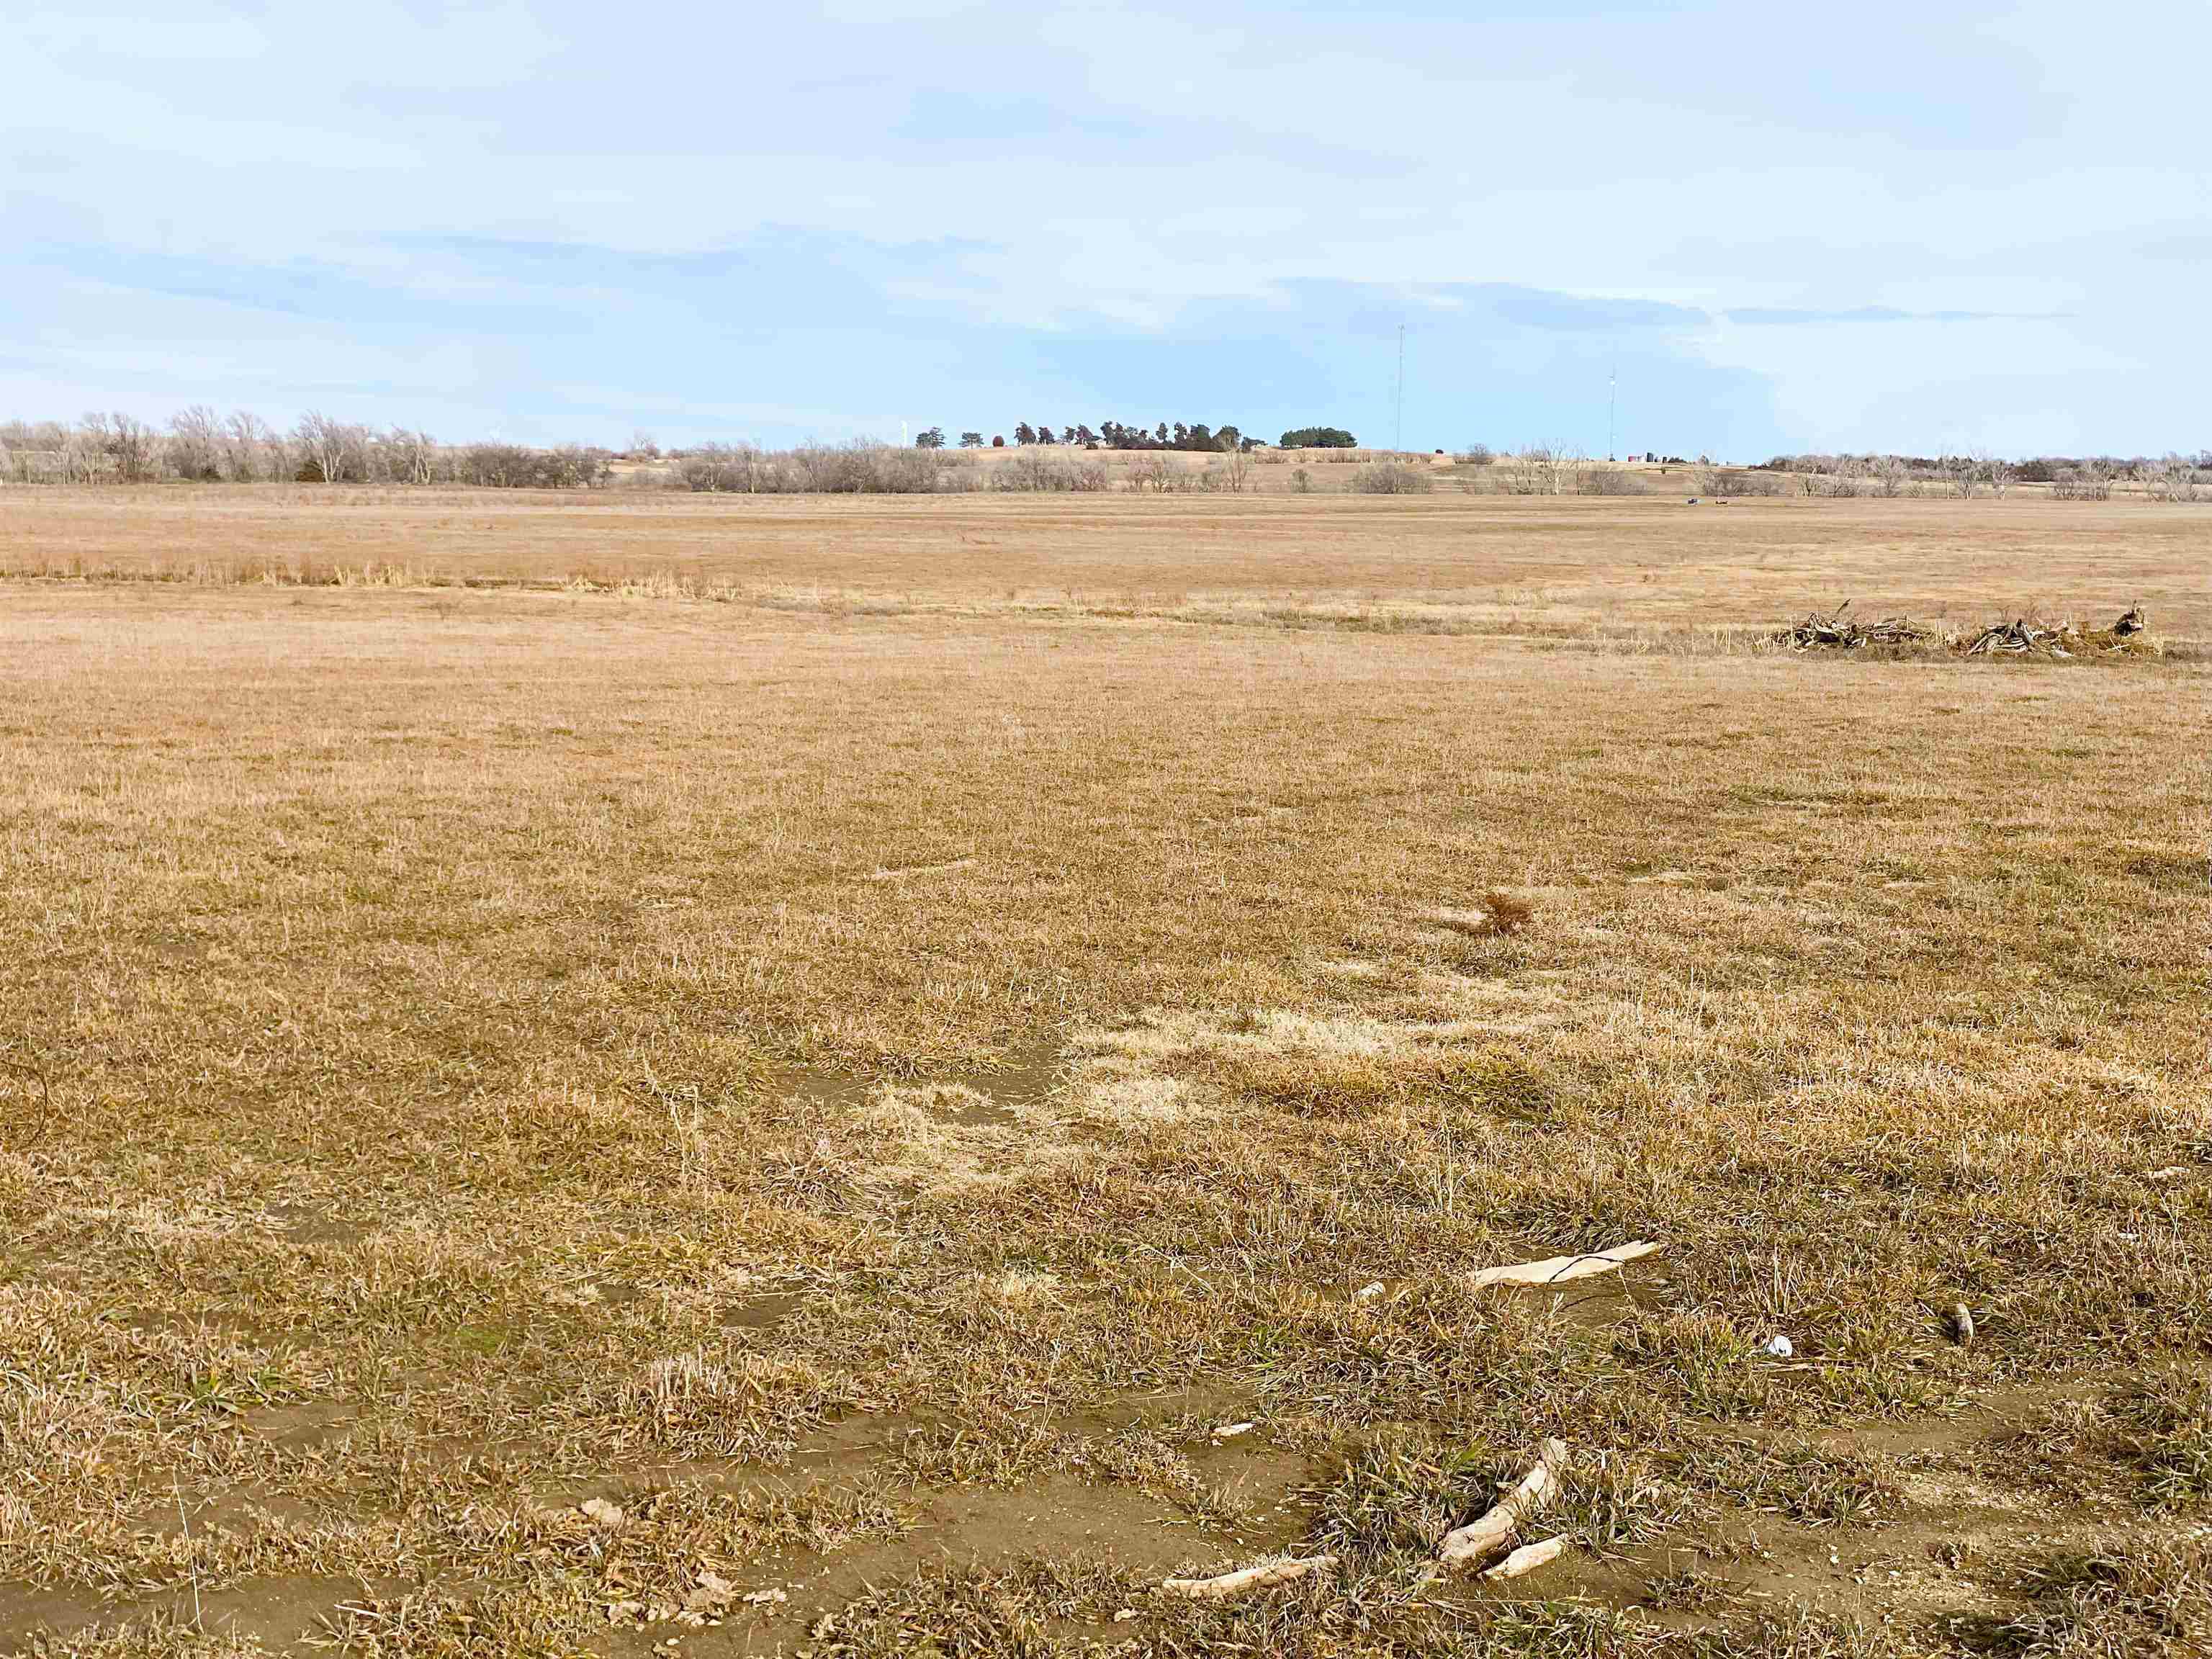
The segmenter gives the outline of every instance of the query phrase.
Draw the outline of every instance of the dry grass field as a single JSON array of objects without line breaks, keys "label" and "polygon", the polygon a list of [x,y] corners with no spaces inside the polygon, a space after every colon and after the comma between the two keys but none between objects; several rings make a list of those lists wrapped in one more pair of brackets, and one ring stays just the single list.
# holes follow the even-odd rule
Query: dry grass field
[{"label": "dry grass field", "polygon": [[[882,1655],[2068,1656],[2201,1653],[2212,1638],[2212,930],[2208,924],[2212,512],[2137,503],[1379,500],[622,501],[269,489],[0,495],[0,1642],[39,1655]],[[1772,626],[1844,599],[1966,623],[2030,607],[2098,621],[2140,599],[2166,655],[2094,663],[1822,658],[1763,645]],[[1435,1568],[1437,1547],[1558,1437],[1570,1446],[1559,1498],[1523,1535],[1567,1539],[1563,1559],[1509,1583]],[[1564,1291],[1474,1287],[1471,1270],[1639,1240],[1661,1252]],[[1333,1565],[1233,1600],[1178,1600],[1158,1584],[1292,1553]]]}]

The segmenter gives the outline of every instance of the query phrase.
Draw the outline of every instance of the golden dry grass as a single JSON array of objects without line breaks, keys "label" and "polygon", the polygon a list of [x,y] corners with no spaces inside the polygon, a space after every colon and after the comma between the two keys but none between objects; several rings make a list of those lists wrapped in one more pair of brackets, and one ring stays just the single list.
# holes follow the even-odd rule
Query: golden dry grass
[{"label": "golden dry grass", "polygon": [[[695,568],[754,603],[585,591],[15,580],[0,605],[0,1633],[64,1651],[229,1654],[239,1634],[386,1654],[684,1650],[1316,1652],[1826,1652],[2188,1650],[2205,1625],[2212,1111],[2207,1097],[2206,673],[2191,660],[2074,665],[1844,661],[1663,645],[1690,616],[1764,625],[1835,591],[1967,617],[2029,592],[2091,612],[2142,597],[2163,632],[2202,626],[2199,555],[2155,509],[1784,502],[1690,520],[1650,503],[1217,505],[601,503],[181,491],[0,501],[6,563],[67,547],[101,570],[286,556],[544,581]],[[1577,1551],[1508,1596],[1424,1579],[1433,1545],[1554,1432],[1577,1448],[1558,1522]],[[1226,1607],[1167,1606],[1146,1584],[1288,1548],[1336,1550],[1344,1569]],[[1667,1253],[1563,1297],[1467,1289],[1466,1268],[1642,1237]],[[1287,605],[1512,612],[1522,582],[1551,632],[1250,626]],[[810,570],[839,604],[785,609]]]},{"label": "golden dry grass", "polygon": [[678,586],[757,606],[1135,613],[1217,622],[1358,623],[1574,634],[1776,625],[1852,598],[1862,616],[1899,611],[1961,626],[2037,611],[2101,625],[2139,599],[2169,641],[2212,641],[2212,508],[2131,501],[1754,499],[1692,508],[1675,496],[1648,498],[747,497],[270,487],[12,491],[0,514],[0,574],[155,577],[171,580]]}]

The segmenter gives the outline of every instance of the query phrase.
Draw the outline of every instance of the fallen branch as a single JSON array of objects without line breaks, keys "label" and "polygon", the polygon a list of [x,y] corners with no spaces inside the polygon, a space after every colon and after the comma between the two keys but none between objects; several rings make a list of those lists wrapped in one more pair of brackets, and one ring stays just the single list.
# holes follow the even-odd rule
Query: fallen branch
[{"label": "fallen branch", "polygon": [[1548,1438],[1543,1443],[1538,1462],[1511,1492],[1480,1518],[1445,1535],[1438,1556],[1443,1565],[1456,1566],[1484,1559],[1510,1543],[1521,1526],[1551,1504],[1559,1487],[1558,1471],[1569,1456],[1567,1445],[1558,1438]]},{"label": "fallen branch", "polygon": [[1497,1565],[1485,1571],[1480,1576],[1486,1581],[1499,1581],[1520,1577],[1547,1565],[1565,1553],[1567,1540],[1563,1537],[1554,1537],[1515,1549]]},{"label": "fallen branch", "polygon": [[1332,1553],[1264,1563],[1210,1578],[1168,1577],[1160,1587],[1164,1593],[1189,1599],[1220,1599],[1299,1579],[1323,1568],[1334,1568],[1339,1558]]},{"label": "fallen branch", "polygon": [[1638,1241],[1599,1252],[1551,1258],[1528,1263],[1498,1266],[1480,1269],[1470,1275],[1470,1285],[1478,1289],[1497,1285],[1544,1286],[1567,1283],[1617,1270],[1620,1266],[1659,1251],[1663,1246],[1655,1242]]}]

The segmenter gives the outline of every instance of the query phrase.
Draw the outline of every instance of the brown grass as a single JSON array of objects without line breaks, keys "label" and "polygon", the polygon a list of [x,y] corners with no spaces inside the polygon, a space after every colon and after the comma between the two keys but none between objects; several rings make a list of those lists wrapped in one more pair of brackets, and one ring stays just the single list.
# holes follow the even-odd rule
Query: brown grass
[{"label": "brown grass", "polygon": [[149,578],[190,583],[597,586],[636,597],[700,595],[757,607],[849,614],[942,611],[1164,618],[1280,627],[1513,633],[1668,644],[1717,635],[1748,647],[1754,634],[1850,598],[1859,615],[1899,613],[1962,629],[2027,613],[2101,627],[2140,599],[2156,635],[2212,644],[2212,592],[2203,568],[2212,507],[2000,501],[1758,500],[1694,509],[1677,500],[1468,497],[708,497],[483,491],[220,486],[9,491],[0,512],[0,574]]},{"label": "brown grass", "polygon": [[[1133,1638],[1159,1651],[1783,1653],[1963,1651],[1956,1613],[2055,1642],[2114,1595],[2138,1624],[2197,1617],[2201,1577],[2051,1577],[2051,1547],[2099,1559],[2137,1534],[2172,1555],[2204,1509],[2202,1370],[2212,1349],[2212,1113],[2204,1093],[2205,672],[2187,659],[2091,665],[1813,661],[1760,651],[1559,650],[1558,638],[1266,624],[1271,606],[1508,616],[1523,580],[1548,626],[1633,639],[1707,613],[1759,625],[1869,577],[1863,601],[1974,611],[2028,588],[2089,613],[2142,597],[2156,629],[2202,626],[2204,600],[2166,513],[1963,503],[1745,506],[1722,527],[1633,502],[1237,504],[635,505],[172,492],[0,501],[5,558],[150,571],[160,560],[404,562],[448,580],[654,570],[844,596],[807,607],[558,589],[14,581],[0,600],[0,1635],[104,1627],[90,1652],[229,1653],[229,1630],[382,1654],[684,1650],[1048,1652]],[[1578,1449],[1562,1520],[1577,1551],[1510,1600],[1424,1578],[1432,1544],[1556,1431]],[[1345,1566],[1235,1608],[1167,1607],[1146,1581],[1327,1544]],[[1667,1253],[1560,1297],[1470,1291],[1467,1268],[1642,1237]],[[2027,1459],[1972,1449],[2073,1390],[2110,1401],[2069,1450],[2081,1497]],[[624,1507],[618,1533],[576,1513],[594,1495]],[[707,1575],[787,1601],[716,1602]],[[1961,1350],[1946,1322],[1964,1299],[1982,1334]],[[1998,549],[2065,547],[2033,572]]]}]

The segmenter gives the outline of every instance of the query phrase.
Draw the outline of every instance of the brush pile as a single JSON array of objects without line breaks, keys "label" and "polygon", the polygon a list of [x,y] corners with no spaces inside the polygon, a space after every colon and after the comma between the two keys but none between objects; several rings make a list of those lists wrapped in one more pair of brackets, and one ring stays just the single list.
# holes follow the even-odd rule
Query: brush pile
[{"label": "brush pile", "polygon": [[2024,617],[1984,628],[1970,641],[1960,641],[1957,648],[1966,656],[2033,656],[2058,659],[2124,653],[2142,651],[2145,617],[2139,605],[2124,612],[2109,629],[2081,630],[2069,621],[2052,624]]},{"label": "brush pile", "polygon": [[1867,646],[1905,646],[1922,642],[1931,637],[1931,631],[1903,617],[1892,617],[1865,624],[1846,616],[1851,602],[1848,599],[1832,613],[1814,612],[1776,638],[1798,649],[1816,648],[1851,649]]},{"label": "brush pile", "polygon": [[2068,659],[2125,654],[2159,654],[2145,633],[2146,619],[2140,605],[2132,607],[2107,629],[2081,630],[2070,621],[2051,623],[2025,617],[1987,626],[1971,636],[1935,630],[1900,616],[1863,623],[1848,616],[1850,600],[1831,613],[1816,612],[1774,636],[1777,642],[1797,649],[1850,650],[1866,647],[1898,647],[1933,643],[1965,656]]},{"label": "brush pile", "polygon": [[2067,658],[2075,653],[2066,647],[2075,637],[2069,623],[2050,627],[2022,617],[1984,628],[1972,641],[1963,646],[1963,654],[1969,656],[2002,655],[2033,655]]}]

